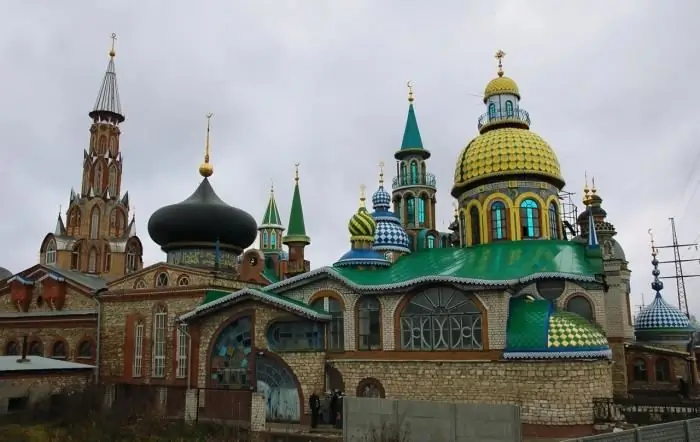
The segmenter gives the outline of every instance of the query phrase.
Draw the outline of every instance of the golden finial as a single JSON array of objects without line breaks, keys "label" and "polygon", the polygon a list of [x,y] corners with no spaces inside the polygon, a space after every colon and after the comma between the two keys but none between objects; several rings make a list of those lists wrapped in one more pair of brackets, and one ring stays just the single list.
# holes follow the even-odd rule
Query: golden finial
[{"label": "golden finial", "polygon": [[655,240],[653,232],[653,230],[649,228],[648,233],[650,237],[650,241],[652,252],[652,256],[655,257],[656,257],[658,253],[658,249],[655,246]]},{"label": "golden finial", "polygon": [[213,167],[210,163],[210,133],[211,119],[214,114],[212,113],[206,113],[207,124],[205,142],[205,149],[204,162],[200,165],[199,170],[200,175],[206,178],[211,176],[213,173]]},{"label": "golden finial", "polygon": [[380,161],[380,162],[378,165],[380,169],[379,180],[379,185],[382,186],[383,186],[384,180],[384,171],[385,163],[382,161]]},{"label": "golden finial", "polygon": [[365,202],[366,200],[365,194],[366,186],[363,184],[361,184],[360,187],[360,208],[365,208],[366,206]]},{"label": "golden finial", "polygon": [[301,163],[297,162],[295,164],[295,182],[297,182],[298,184],[299,178],[299,168],[300,164]]},{"label": "golden finial", "polygon": [[407,81],[408,95],[408,99],[409,103],[412,103],[414,100],[413,88],[412,81],[408,80],[410,81]]},{"label": "golden finial", "polygon": [[499,49],[496,53],[495,57],[498,61],[498,76],[501,77],[504,75],[503,66],[502,61],[506,54],[504,51]]},{"label": "golden finial", "polygon": [[595,183],[595,177],[592,177],[591,180],[590,196],[593,197],[597,192],[596,184]]},{"label": "golden finial", "polygon": [[588,205],[588,204],[590,200],[590,189],[588,185],[588,181],[587,172],[584,172],[584,186],[583,193],[584,191],[583,200],[584,205]]},{"label": "golden finial", "polygon": [[111,36],[112,43],[111,44],[111,48],[109,53],[109,57],[114,58],[116,54],[115,49],[115,44],[117,39],[117,35],[116,33],[112,33]]},{"label": "golden finial", "polygon": [[271,179],[270,182],[270,193],[271,195],[274,194],[274,180]]}]

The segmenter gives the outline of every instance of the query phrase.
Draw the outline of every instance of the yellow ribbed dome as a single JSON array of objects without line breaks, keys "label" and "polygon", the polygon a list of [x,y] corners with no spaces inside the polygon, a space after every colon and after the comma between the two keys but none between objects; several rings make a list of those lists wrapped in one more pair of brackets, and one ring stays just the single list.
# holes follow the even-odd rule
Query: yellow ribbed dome
[{"label": "yellow ribbed dome", "polygon": [[457,188],[491,177],[507,175],[525,175],[529,174],[552,179],[561,188],[564,184],[558,160],[551,147],[538,135],[526,129],[514,128],[502,128],[491,130],[474,138],[460,155],[456,166],[453,193]]},{"label": "yellow ribbed dome", "polygon": [[364,238],[364,237],[372,239],[374,238],[376,230],[376,223],[374,219],[363,206],[359,209],[351,218],[348,224],[349,231],[352,238]]},{"label": "yellow ribbed dome", "polygon": [[490,81],[487,85],[484,92],[484,102],[490,97],[494,95],[501,94],[512,94],[520,98],[519,89],[515,81],[508,77],[498,75],[498,77]]}]

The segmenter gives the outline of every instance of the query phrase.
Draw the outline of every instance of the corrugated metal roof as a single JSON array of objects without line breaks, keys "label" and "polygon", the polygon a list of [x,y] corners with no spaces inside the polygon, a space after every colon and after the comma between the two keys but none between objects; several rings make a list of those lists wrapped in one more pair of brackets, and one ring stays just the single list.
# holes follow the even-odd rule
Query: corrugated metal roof
[{"label": "corrugated metal roof", "polygon": [[5,372],[30,371],[55,370],[77,370],[94,369],[94,366],[85,364],[77,363],[55,359],[36,356],[27,356],[26,360],[22,362],[18,362],[19,356],[0,356],[0,373]]}]

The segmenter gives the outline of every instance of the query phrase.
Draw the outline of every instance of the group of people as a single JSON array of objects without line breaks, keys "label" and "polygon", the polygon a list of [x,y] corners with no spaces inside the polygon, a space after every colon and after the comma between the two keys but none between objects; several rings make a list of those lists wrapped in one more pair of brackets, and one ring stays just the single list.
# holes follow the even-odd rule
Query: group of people
[{"label": "group of people", "polygon": [[[332,425],[336,428],[342,428],[343,402],[344,393],[338,390],[334,390],[329,394],[328,401],[328,410],[326,423]],[[309,405],[311,412],[311,428],[315,428],[319,425],[319,420],[323,415],[321,398],[320,397],[315,390],[314,390],[309,400]]]}]

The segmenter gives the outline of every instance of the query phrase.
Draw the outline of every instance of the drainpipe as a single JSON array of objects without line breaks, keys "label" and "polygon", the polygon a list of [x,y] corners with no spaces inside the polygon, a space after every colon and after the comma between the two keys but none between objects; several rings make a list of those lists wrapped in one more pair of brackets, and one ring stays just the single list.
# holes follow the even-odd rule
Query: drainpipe
[{"label": "drainpipe", "polygon": [[99,299],[99,295],[108,289],[103,288],[95,291],[93,298],[96,304],[97,308],[97,327],[96,338],[95,361],[96,366],[95,371],[95,384],[99,385],[100,368],[101,346],[101,318],[102,320],[101,311],[101,303]]}]

